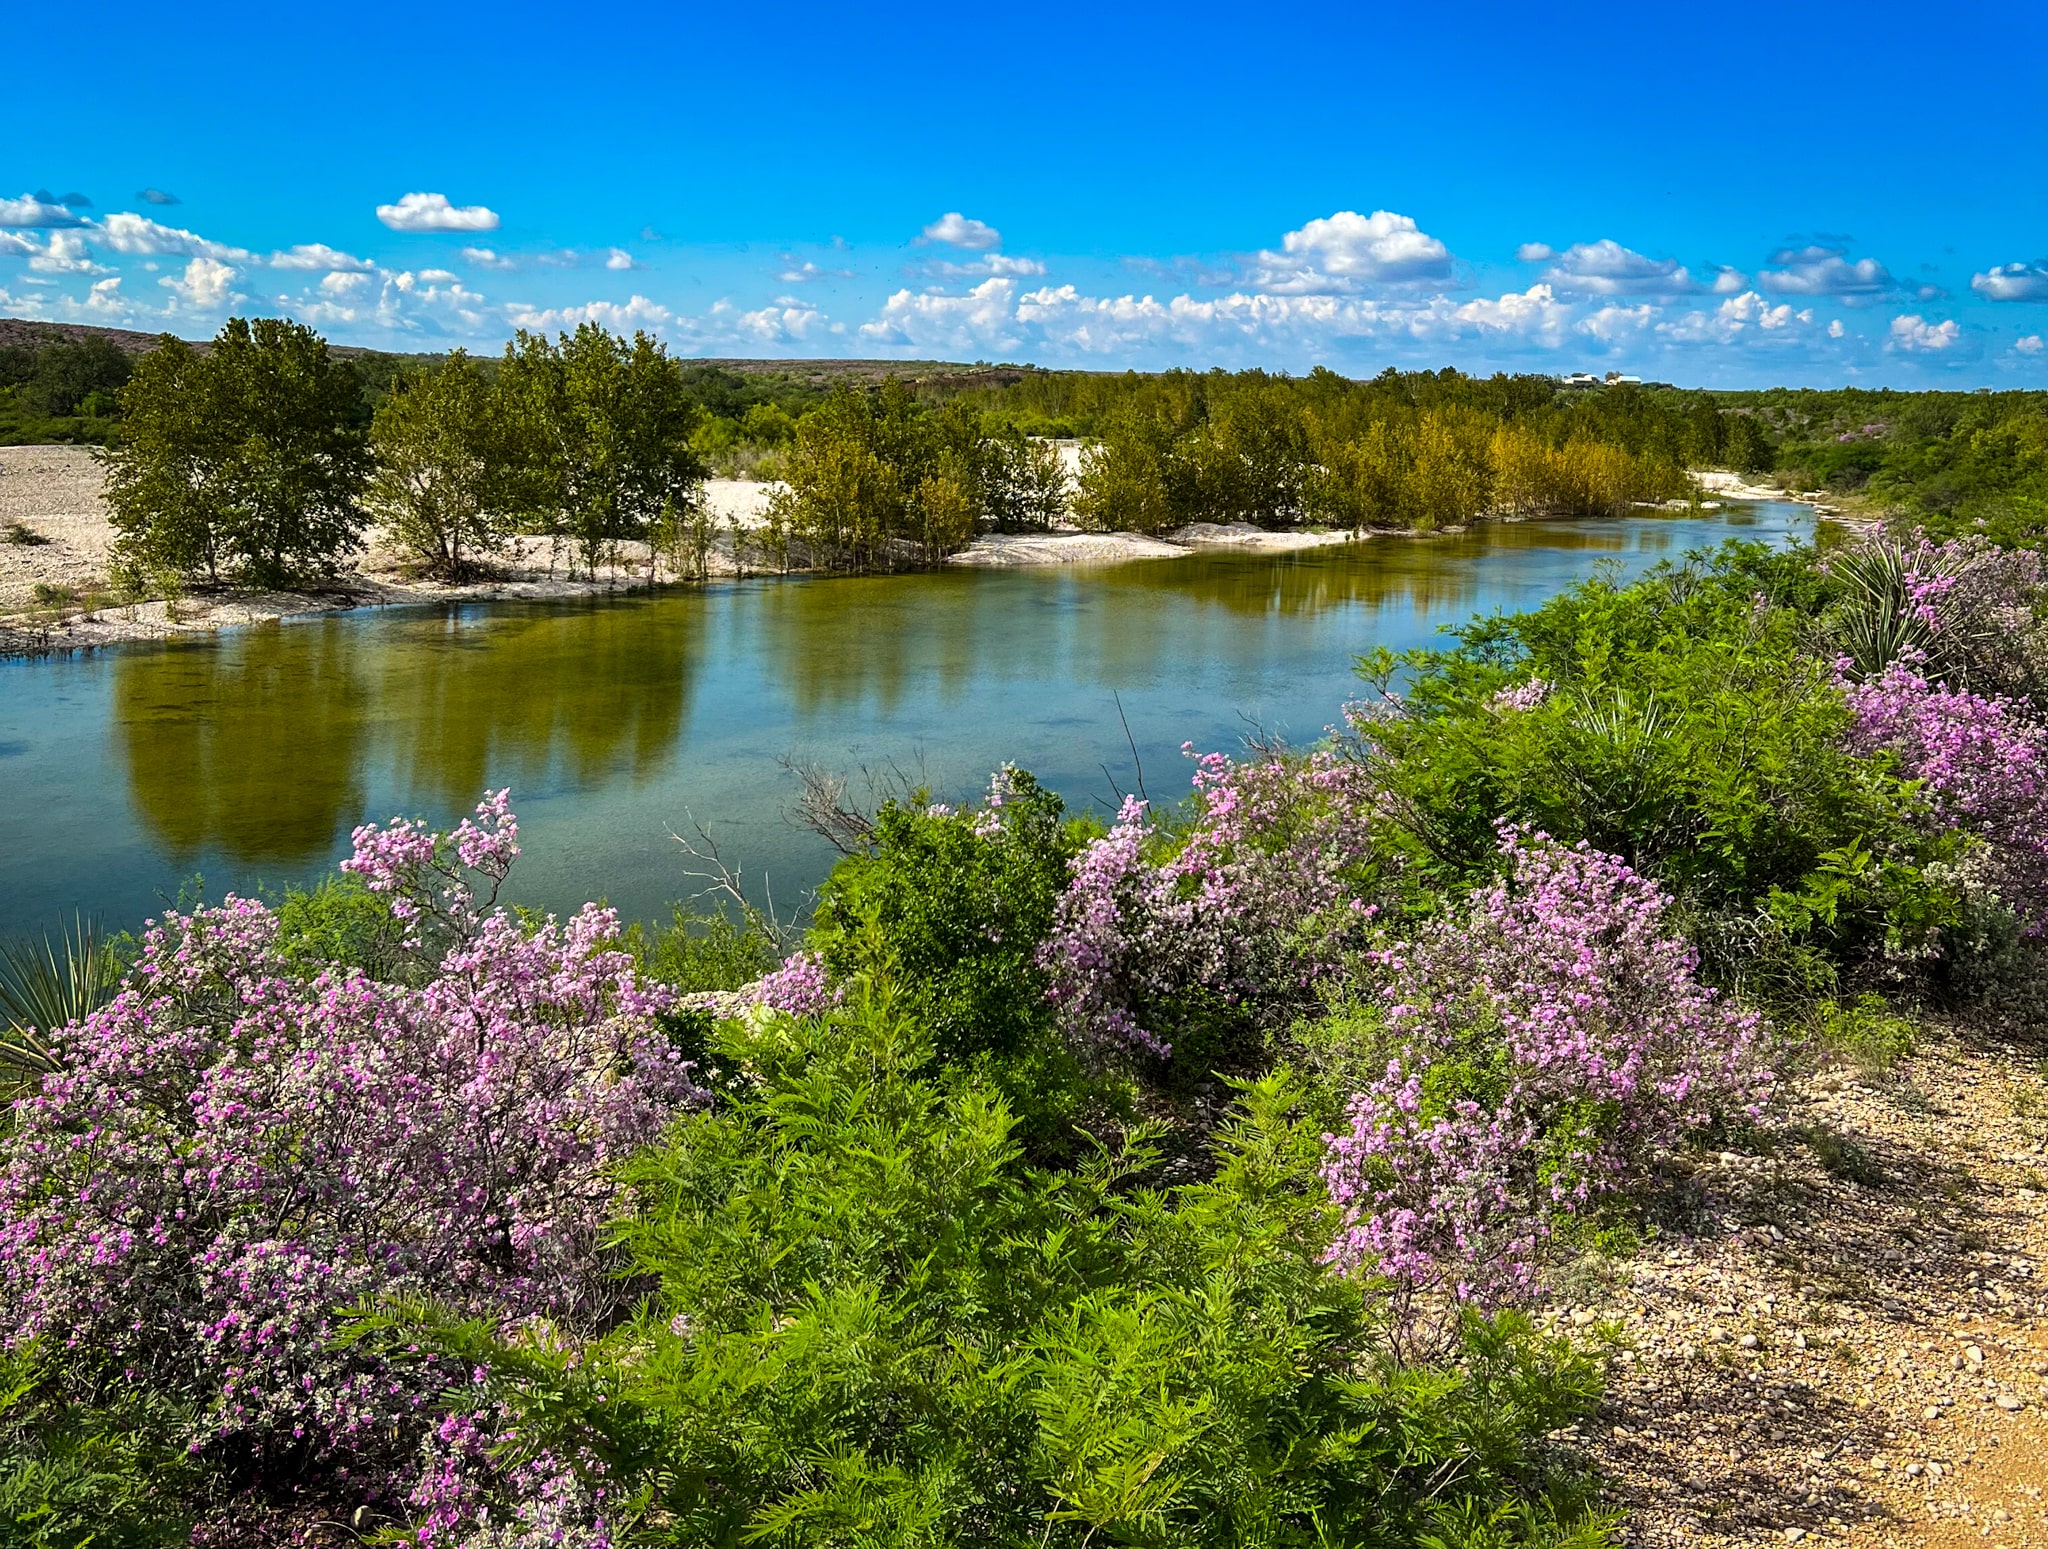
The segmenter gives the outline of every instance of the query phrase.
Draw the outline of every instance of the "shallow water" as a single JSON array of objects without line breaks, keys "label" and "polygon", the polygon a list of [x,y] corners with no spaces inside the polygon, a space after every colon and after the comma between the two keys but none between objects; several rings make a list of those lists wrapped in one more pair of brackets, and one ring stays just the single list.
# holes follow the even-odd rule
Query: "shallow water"
[{"label": "shallow water", "polygon": [[1251,727],[1311,742],[1358,690],[1351,659],[1363,650],[1428,644],[1445,624],[1537,603],[1607,562],[1626,574],[1733,536],[1781,543],[1811,530],[1808,508],[1771,502],[1711,515],[1492,525],[1444,539],[1385,539],[1282,556],[1209,555],[1082,570],[959,570],[883,578],[770,580],[618,600],[363,610],[76,658],[0,664],[0,932],[43,927],[78,910],[132,926],[202,874],[207,897],[315,877],[345,853],[355,823],[405,812],[446,824],[489,787],[512,786],[525,849],[511,896],[555,910],[601,895],[640,919],[703,887],[672,835],[703,823],[755,893],[790,911],[829,868],[833,852],[787,819],[797,786],[783,755],[846,769],[901,770],[942,796],[970,795],[1005,758],[1032,770],[1076,805],[1109,809],[1142,778],[1153,799],[1176,799],[1188,786],[1180,746],[1235,748]]}]

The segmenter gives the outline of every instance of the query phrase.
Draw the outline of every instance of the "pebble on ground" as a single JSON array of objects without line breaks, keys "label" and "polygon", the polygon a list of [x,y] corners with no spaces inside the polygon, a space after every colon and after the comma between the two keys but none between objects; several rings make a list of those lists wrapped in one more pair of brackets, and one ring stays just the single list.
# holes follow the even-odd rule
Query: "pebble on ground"
[{"label": "pebble on ground", "polygon": [[1557,1316],[1590,1331],[1605,1323],[1621,1340],[1604,1405],[1595,1420],[1554,1438],[1602,1476],[1609,1499],[1628,1510],[1627,1542],[1647,1546],[1789,1543],[2048,1549],[2048,1180],[2048,1065],[2017,1046],[1943,1038],[1880,1077],[1833,1069],[1802,1082],[1750,1155],[1723,1151],[1694,1159],[1686,1228],[1662,1234],[1637,1259],[1592,1272]]}]

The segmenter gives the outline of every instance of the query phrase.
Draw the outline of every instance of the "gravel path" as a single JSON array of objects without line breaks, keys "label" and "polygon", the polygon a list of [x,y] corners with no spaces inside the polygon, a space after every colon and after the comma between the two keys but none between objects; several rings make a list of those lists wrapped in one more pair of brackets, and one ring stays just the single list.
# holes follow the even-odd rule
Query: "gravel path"
[{"label": "gravel path", "polygon": [[1607,1478],[1610,1498],[1631,1510],[1630,1542],[1657,1546],[1835,1541],[1858,1545],[2048,1546],[2048,1290],[2040,1267],[2048,1262],[2048,1083],[2038,1051],[1945,1040],[1872,1082],[1837,1070],[1807,1081],[1751,1154],[1712,1154],[1685,1181],[1688,1221],[1581,1293],[1572,1323],[1616,1327],[1623,1346],[1599,1421],[1560,1437]]}]

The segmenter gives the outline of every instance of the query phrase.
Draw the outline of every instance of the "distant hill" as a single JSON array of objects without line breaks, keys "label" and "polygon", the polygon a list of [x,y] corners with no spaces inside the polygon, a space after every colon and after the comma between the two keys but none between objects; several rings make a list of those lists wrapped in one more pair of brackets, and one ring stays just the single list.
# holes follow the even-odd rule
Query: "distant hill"
[{"label": "distant hill", "polygon": [[39,321],[13,318],[0,318],[0,347],[19,347],[34,348],[57,343],[76,343],[90,337],[104,338],[129,354],[143,354],[157,347],[161,334],[98,326]]},{"label": "distant hill", "polygon": [[[800,379],[824,387],[839,381],[878,381],[890,375],[948,389],[1007,386],[1037,372],[1037,368],[929,361],[821,359],[758,359],[680,356],[690,362],[746,375]],[[0,317],[0,346],[35,347],[55,343],[74,343],[91,336],[102,337],[129,354],[143,354],[158,347],[162,334],[93,325]],[[438,357],[439,351],[396,352],[336,345],[333,352],[341,356],[406,360]],[[189,340],[195,348],[205,349],[208,340]]]}]

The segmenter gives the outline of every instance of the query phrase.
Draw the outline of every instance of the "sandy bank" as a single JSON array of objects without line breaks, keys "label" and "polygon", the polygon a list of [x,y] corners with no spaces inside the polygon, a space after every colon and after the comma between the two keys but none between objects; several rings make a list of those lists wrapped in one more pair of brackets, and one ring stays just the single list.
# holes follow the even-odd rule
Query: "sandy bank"
[{"label": "sandy bank", "polygon": [[1818,501],[1810,495],[1795,495],[1777,487],[1749,484],[1740,473],[1721,470],[1697,471],[1692,475],[1703,491],[1731,500],[1754,501],[1765,500],[1806,504],[1822,515],[1837,515],[1837,508]]},{"label": "sandy bank", "polygon": [[[167,638],[353,607],[470,600],[543,599],[610,594],[679,579],[671,566],[640,543],[623,544],[617,562],[592,578],[570,576],[571,546],[535,536],[514,539],[487,578],[457,585],[412,576],[376,529],[357,565],[320,591],[231,591],[128,604],[110,600],[109,561],[114,535],[102,497],[102,473],[90,449],[70,446],[0,447],[0,654],[90,648],[127,640]],[[710,480],[705,499],[717,525],[705,563],[711,576],[734,575],[732,528],[748,533],[763,526],[773,485],[737,480]]]},{"label": "sandy bank", "polygon": [[1288,552],[1356,541],[1357,535],[1347,532],[1303,531],[1272,532],[1244,524],[1195,523],[1159,537],[1130,532],[1100,533],[1063,529],[1040,534],[986,534],[948,560],[951,564],[982,567],[1088,565],[1143,559],[1184,557],[1197,551]]}]

